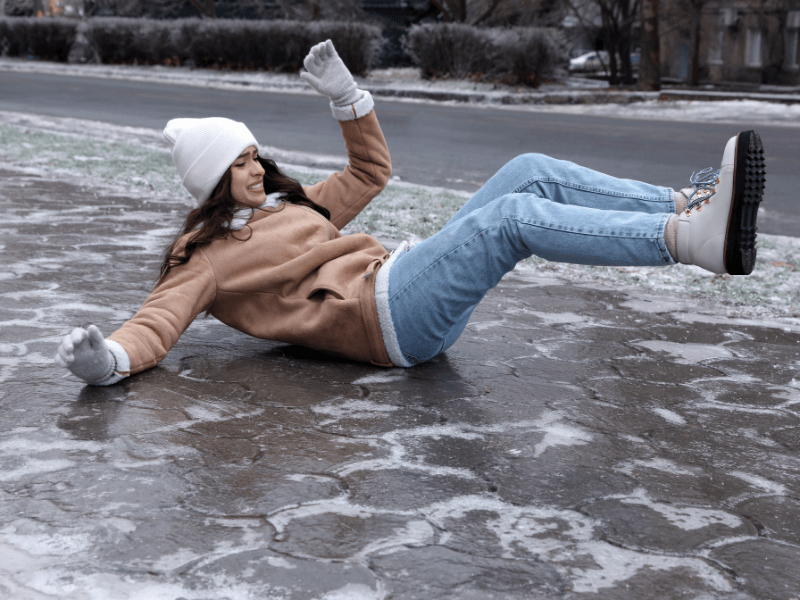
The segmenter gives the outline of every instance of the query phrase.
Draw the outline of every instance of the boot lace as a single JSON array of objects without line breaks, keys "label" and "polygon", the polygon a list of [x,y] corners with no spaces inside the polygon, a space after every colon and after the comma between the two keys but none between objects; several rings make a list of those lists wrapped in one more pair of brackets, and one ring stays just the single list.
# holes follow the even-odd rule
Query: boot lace
[{"label": "boot lace", "polygon": [[690,211],[704,202],[708,203],[709,199],[716,193],[715,185],[719,182],[719,170],[715,171],[710,167],[697,173],[693,173],[690,179],[690,183],[694,189],[688,198],[688,202],[686,210]]}]

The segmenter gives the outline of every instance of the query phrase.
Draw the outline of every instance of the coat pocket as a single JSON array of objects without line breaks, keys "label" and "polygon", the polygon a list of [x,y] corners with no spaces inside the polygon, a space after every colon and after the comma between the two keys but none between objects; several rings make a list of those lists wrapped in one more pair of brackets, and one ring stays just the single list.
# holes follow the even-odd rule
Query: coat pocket
[{"label": "coat pocket", "polygon": [[306,296],[307,299],[312,300],[318,299],[319,300],[323,300],[330,296],[342,300],[346,299],[343,290],[334,289],[329,285],[315,285]]}]

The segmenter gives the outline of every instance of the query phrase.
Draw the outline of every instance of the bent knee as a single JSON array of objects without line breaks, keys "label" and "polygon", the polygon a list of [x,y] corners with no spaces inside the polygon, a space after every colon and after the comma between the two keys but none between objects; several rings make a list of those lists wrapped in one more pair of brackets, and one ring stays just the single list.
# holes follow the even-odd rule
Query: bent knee
[{"label": "bent knee", "polygon": [[524,153],[510,160],[501,170],[522,171],[528,173],[540,171],[546,166],[558,162],[558,160],[546,155],[539,153]]}]

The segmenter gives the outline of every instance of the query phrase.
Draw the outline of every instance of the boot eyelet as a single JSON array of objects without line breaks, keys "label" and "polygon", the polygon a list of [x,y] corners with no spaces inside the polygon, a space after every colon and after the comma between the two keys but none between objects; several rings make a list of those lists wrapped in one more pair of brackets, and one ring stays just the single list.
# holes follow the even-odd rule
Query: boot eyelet
[{"label": "boot eyelet", "polygon": [[706,198],[704,201],[705,204],[710,204],[710,198]]},{"label": "boot eyelet", "polygon": [[702,210],[702,206],[698,205],[696,209],[698,213],[699,212]]},{"label": "boot eyelet", "polygon": [[688,217],[692,216],[692,212],[689,210],[686,211],[686,216]]}]

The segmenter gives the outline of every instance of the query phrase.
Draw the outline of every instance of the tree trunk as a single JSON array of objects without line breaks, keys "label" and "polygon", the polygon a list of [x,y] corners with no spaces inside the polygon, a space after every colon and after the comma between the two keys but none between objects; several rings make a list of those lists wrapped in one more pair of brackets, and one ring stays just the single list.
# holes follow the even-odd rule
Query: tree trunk
[{"label": "tree trunk", "polygon": [[638,87],[643,90],[658,91],[661,87],[660,56],[658,0],[642,0],[641,16],[642,22],[642,33],[640,59],[638,78]]},{"label": "tree trunk", "polygon": [[601,10],[605,43],[609,57],[609,83],[616,86],[619,82],[618,70],[616,57],[617,51],[617,46],[614,34],[612,30],[612,17],[607,9],[603,6]]},{"label": "tree trunk", "polygon": [[620,5],[620,15],[616,38],[617,40],[621,65],[623,83],[629,85],[633,83],[633,76],[630,58],[631,46],[631,32],[632,26],[629,0],[621,0]]},{"label": "tree trunk", "polygon": [[700,74],[699,70],[700,54],[701,20],[702,11],[705,0],[692,0],[693,14],[691,49],[690,70],[690,85],[695,86],[699,86]]}]

